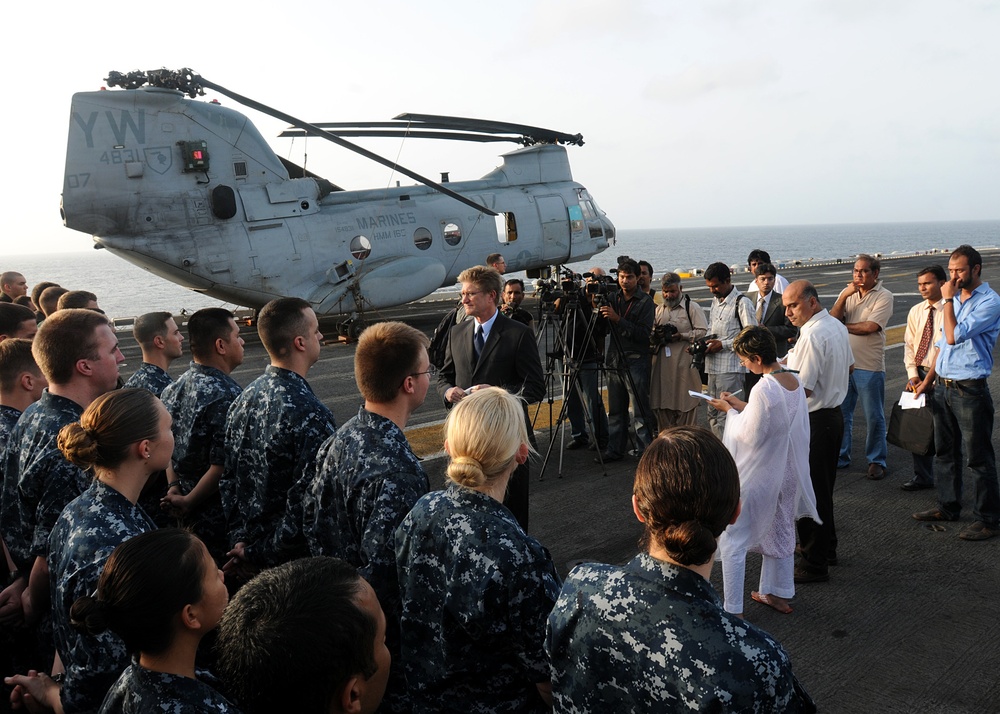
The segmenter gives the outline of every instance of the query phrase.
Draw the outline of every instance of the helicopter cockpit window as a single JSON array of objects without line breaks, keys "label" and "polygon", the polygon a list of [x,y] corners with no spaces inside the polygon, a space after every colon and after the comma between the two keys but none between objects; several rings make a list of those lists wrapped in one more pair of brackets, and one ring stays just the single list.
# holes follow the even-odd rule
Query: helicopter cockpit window
[{"label": "helicopter cockpit window", "polygon": [[496,218],[498,240],[503,243],[509,243],[517,240],[517,228],[515,216],[513,212],[502,212]]},{"label": "helicopter cockpit window", "polygon": [[371,244],[368,238],[363,235],[357,235],[351,240],[350,251],[354,258],[358,260],[364,260],[371,254]]},{"label": "helicopter cockpit window", "polygon": [[415,247],[420,250],[427,250],[432,244],[432,233],[427,229],[422,227],[414,230],[414,238],[413,238]]},{"label": "helicopter cockpit window", "polygon": [[454,222],[448,222],[443,225],[443,233],[445,242],[450,246],[454,246],[458,245],[462,237],[462,232],[460,226]]}]

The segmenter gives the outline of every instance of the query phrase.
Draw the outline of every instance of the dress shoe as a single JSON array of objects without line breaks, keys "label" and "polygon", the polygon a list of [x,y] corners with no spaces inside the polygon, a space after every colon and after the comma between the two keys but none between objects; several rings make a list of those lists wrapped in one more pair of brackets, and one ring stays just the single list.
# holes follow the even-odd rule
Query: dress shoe
[{"label": "dress shoe", "polygon": [[935,508],[928,510],[912,514],[913,519],[920,521],[935,522],[950,522],[958,520],[958,516],[953,516],[943,511],[939,508]]},{"label": "dress shoe", "polygon": [[[836,566],[840,563],[837,556],[836,553],[827,556],[827,560],[826,562],[827,566]],[[797,545],[794,550],[794,554],[800,558],[805,559],[805,555],[801,545]]]},{"label": "dress shoe", "polygon": [[885,478],[886,474],[886,468],[878,464],[873,463],[869,464],[866,476],[867,480],[881,480]]},{"label": "dress shoe", "polygon": [[919,480],[915,477],[901,484],[900,488],[905,491],[916,491],[930,489],[934,489],[934,484]]},{"label": "dress shoe", "polygon": [[588,448],[590,444],[589,440],[583,439],[573,439],[566,447],[567,450],[575,450]]},{"label": "dress shoe", "polygon": [[619,461],[623,459],[623,455],[609,452],[602,452],[599,457],[595,457],[594,462],[597,463],[607,463]]},{"label": "dress shoe", "polygon": [[975,541],[986,540],[1000,533],[1000,526],[996,525],[989,525],[981,521],[977,521],[961,529],[958,536],[962,540]]},{"label": "dress shoe", "polygon": [[793,577],[794,583],[801,584],[827,582],[829,581],[829,574],[810,571],[800,567],[795,567]]}]

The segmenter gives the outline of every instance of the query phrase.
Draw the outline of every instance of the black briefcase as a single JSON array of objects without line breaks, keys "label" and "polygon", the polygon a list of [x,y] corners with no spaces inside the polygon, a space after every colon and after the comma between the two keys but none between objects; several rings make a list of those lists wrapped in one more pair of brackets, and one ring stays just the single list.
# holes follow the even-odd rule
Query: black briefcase
[{"label": "black briefcase", "polygon": [[887,442],[919,455],[925,456],[934,454],[934,425],[932,411],[929,405],[918,409],[904,409],[897,403],[892,406],[887,435]]}]

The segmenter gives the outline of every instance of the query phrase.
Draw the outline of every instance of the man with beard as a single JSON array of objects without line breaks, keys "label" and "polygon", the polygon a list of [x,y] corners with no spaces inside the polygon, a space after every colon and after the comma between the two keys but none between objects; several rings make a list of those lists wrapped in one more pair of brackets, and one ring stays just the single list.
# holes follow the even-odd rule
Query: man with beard
[{"label": "man with beard", "polygon": [[943,336],[936,342],[939,351],[936,363],[937,385],[934,391],[935,408],[934,412],[938,507],[914,514],[913,518],[922,521],[956,521],[960,515],[963,473],[966,463],[973,473],[975,486],[974,522],[959,531],[959,538],[972,541],[985,540],[1000,533],[1000,490],[992,441],[994,408],[987,380],[992,370],[994,349],[1000,329],[1000,298],[981,278],[982,260],[978,250],[963,244],[951,254],[948,269],[952,279],[942,284],[943,309]]},{"label": "man with beard", "polygon": [[653,327],[660,326],[666,327],[667,335],[665,344],[657,348],[652,357],[650,400],[659,431],[672,426],[695,424],[697,411],[700,400],[689,395],[689,390],[701,391],[701,380],[698,371],[691,367],[692,357],[688,349],[689,345],[707,334],[707,323],[703,310],[697,303],[691,304],[690,296],[683,295],[680,277],[675,273],[666,273],[662,279],[663,304],[656,308]]}]

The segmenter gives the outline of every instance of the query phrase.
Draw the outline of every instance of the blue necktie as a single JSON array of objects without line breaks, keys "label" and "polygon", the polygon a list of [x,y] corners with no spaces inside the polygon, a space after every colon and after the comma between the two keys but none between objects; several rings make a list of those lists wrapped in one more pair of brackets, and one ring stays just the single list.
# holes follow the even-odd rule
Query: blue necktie
[{"label": "blue necktie", "polygon": [[474,347],[474,358],[478,361],[485,342],[483,334],[483,330],[481,326],[477,325],[475,330]]}]

